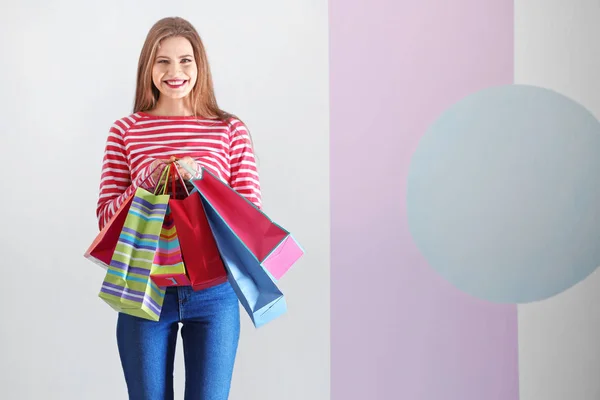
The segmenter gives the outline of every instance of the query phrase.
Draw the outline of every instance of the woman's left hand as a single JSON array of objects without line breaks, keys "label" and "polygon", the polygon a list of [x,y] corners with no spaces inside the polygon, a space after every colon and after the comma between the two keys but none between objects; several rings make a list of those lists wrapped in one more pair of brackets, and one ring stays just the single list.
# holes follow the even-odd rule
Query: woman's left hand
[{"label": "woman's left hand", "polygon": [[181,166],[177,164],[184,164],[194,171],[197,171],[197,165],[196,161],[192,158],[188,156],[181,158],[177,158],[171,155],[171,161],[173,162],[177,161],[176,166],[177,166],[179,173],[184,180],[189,180],[193,178],[193,176],[186,169]]}]

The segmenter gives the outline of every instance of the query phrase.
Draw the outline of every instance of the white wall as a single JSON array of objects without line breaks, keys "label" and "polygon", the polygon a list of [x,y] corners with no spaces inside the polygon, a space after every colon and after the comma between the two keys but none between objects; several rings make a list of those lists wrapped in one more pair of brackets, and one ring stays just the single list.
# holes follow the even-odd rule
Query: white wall
[{"label": "white wall", "polygon": [[[258,154],[266,213],[292,231],[308,253],[281,282],[289,304],[289,314],[256,331],[242,308],[242,336],[230,399],[324,400],[329,398],[329,181],[327,0],[249,1],[128,1],[80,2],[76,0],[4,2],[0,8],[1,91],[0,102],[0,154],[5,168],[0,181],[5,191],[1,199],[2,223],[0,245],[4,284],[0,294],[2,317],[0,328],[0,399],[126,399],[126,392],[115,341],[116,313],[97,297],[104,272],[81,256],[97,232],[95,209],[104,143],[111,122],[130,113],[133,99],[137,59],[147,31],[157,19],[176,15],[187,18],[197,27],[208,49],[220,106],[240,116],[251,128]],[[183,360],[180,346],[176,364],[176,392],[183,398]]]},{"label": "white wall", "polygon": [[[561,294],[548,300],[518,307],[519,321],[520,392],[521,400],[600,400],[600,315],[598,306],[600,302],[600,271],[597,271],[581,283]],[[515,83],[533,84],[555,90],[577,101],[600,119],[600,47],[597,42],[600,35],[600,3],[596,0],[563,1],[559,0],[515,0]]]}]

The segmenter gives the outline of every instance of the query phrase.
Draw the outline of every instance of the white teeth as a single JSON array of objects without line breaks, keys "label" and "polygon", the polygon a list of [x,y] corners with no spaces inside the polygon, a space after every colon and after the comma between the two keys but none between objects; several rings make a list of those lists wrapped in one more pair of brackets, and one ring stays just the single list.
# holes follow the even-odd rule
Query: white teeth
[{"label": "white teeth", "polygon": [[168,84],[176,86],[179,85],[183,84],[186,81],[182,80],[177,80],[179,81],[167,81]]}]

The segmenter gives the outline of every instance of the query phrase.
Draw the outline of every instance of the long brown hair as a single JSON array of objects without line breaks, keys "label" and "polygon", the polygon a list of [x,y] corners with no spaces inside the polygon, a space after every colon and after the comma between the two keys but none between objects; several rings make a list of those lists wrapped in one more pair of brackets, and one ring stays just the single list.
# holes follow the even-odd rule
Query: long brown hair
[{"label": "long brown hair", "polygon": [[220,109],[215,96],[211,72],[204,45],[198,33],[191,23],[181,17],[168,17],[160,20],[154,24],[148,33],[139,58],[137,74],[136,94],[133,113],[148,111],[154,108],[158,100],[160,92],[153,83],[152,76],[152,70],[158,48],[162,40],[172,37],[184,37],[191,43],[198,70],[198,78],[189,95],[193,111],[195,116],[224,121],[234,116]]}]

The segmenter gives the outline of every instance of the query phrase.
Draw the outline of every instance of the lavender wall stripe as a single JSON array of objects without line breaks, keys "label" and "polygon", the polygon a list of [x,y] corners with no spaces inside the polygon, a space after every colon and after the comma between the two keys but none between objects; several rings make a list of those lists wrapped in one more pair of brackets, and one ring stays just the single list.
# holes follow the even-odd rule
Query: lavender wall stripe
[{"label": "lavender wall stripe", "polygon": [[393,399],[428,400],[518,400],[518,380],[516,306],[495,305],[470,297],[454,288],[431,269],[417,250],[408,230],[406,211],[406,182],[410,158],[422,134],[444,109],[471,92],[493,85],[513,83],[513,2],[502,0],[459,0],[452,2],[432,1],[330,0],[330,121],[331,245],[331,400]]}]

